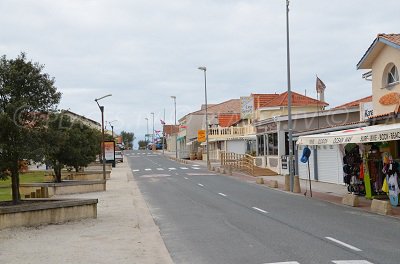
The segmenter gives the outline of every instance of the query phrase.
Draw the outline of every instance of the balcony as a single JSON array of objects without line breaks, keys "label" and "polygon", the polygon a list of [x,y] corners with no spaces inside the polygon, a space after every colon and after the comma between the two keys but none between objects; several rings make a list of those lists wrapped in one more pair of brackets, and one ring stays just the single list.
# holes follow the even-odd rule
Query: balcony
[{"label": "balcony", "polygon": [[231,138],[237,138],[248,135],[256,133],[255,128],[252,126],[245,126],[243,127],[224,127],[210,128],[209,131],[209,139],[222,139],[220,140]]}]

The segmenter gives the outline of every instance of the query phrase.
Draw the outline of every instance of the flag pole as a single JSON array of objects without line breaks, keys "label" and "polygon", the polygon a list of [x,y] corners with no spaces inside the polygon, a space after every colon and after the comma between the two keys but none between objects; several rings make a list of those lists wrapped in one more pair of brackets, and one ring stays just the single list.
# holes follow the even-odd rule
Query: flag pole
[{"label": "flag pole", "polygon": [[162,145],[162,152],[164,156],[165,142],[164,144],[165,140],[165,109],[164,107],[163,120],[163,130]]},{"label": "flag pole", "polygon": [[319,130],[320,128],[319,112],[319,97],[318,82],[318,77],[316,73],[316,83],[317,99],[317,126]]}]

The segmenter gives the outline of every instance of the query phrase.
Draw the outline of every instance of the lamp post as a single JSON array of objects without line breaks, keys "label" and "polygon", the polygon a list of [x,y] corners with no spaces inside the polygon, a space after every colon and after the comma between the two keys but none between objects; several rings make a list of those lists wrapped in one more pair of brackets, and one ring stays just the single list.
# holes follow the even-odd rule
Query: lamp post
[{"label": "lamp post", "polygon": [[106,163],[105,158],[105,147],[104,140],[105,142],[104,131],[104,106],[100,106],[98,102],[99,101],[107,97],[112,96],[112,94],[108,94],[108,95],[103,96],[99,98],[96,98],[95,101],[97,104],[101,112],[102,126],[102,156],[103,174],[103,179],[106,180],[106,176],[105,163]]},{"label": "lamp post", "polygon": [[[147,121],[147,133],[145,137],[146,138],[147,137],[146,143],[148,144],[149,138],[149,134],[148,123],[148,119],[146,116],[145,120]],[[146,147],[147,149],[147,144]]]},{"label": "lamp post", "polygon": [[[176,128],[177,123],[176,114],[176,96],[171,96],[171,97],[174,101],[174,108],[175,116],[175,120],[174,124]],[[178,131],[175,138],[175,157],[178,158],[177,145],[177,143]]]},{"label": "lamp post", "polygon": [[207,89],[206,72],[206,67],[202,66],[203,67],[198,67],[198,69],[203,71],[204,73],[204,78],[205,96],[205,114],[206,114],[205,118],[206,134],[206,153],[207,157],[206,160],[208,169],[210,169],[209,153],[208,136],[208,116],[207,93]]},{"label": "lamp post", "polygon": [[113,133],[114,126],[111,124],[113,123],[117,121],[118,120],[112,120],[114,121],[110,121],[107,123],[111,126],[112,132],[112,137],[114,140],[114,131]]},{"label": "lamp post", "polygon": [[294,188],[294,175],[293,168],[294,170],[293,157],[293,147],[292,134],[293,130],[292,119],[291,111],[292,101],[291,85],[290,70],[290,60],[289,37],[289,0],[286,0],[286,36],[287,58],[287,82],[288,104],[288,129],[289,151],[289,163],[290,187],[290,191],[293,192]]},{"label": "lamp post", "polygon": [[154,148],[154,142],[155,144],[154,139],[154,112],[151,112],[152,118],[152,126],[153,124],[152,129],[152,145],[153,143],[152,148]]}]

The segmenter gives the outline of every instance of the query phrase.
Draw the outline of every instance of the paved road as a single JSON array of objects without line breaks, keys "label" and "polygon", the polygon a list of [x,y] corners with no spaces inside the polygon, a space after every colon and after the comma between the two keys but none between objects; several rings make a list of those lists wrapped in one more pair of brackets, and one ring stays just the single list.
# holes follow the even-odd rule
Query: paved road
[{"label": "paved road", "polygon": [[341,264],[357,264],[400,263],[400,223],[397,219],[365,213],[355,209],[331,204],[267,188],[228,177],[211,173],[199,166],[185,165],[170,160],[160,155],[145,151],[125,152],[134,175],[157,224],[160,228],[162,236],[175,263],[261,264],[265,263],[310,264],[336,263]]}]

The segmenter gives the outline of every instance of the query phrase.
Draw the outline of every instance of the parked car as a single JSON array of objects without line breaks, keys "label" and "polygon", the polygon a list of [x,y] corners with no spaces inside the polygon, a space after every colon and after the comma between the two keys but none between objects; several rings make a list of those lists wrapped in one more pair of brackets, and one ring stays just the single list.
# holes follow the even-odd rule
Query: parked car
[{"label": "parked car", "polygon": [[122,151],[115,151],[115,161],[118,162],[123,162],[123,155]]}]

